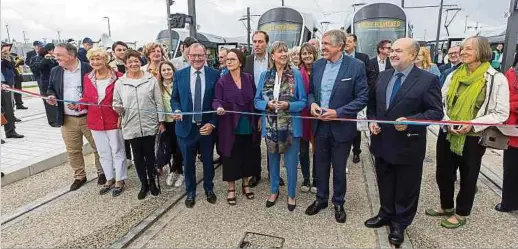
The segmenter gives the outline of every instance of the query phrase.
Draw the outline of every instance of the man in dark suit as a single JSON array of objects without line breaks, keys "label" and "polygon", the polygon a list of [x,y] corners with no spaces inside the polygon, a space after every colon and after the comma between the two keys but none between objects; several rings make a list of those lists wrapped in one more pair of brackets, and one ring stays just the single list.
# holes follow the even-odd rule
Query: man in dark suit
[{"label": "man in dark suit", "polygon": [[86,119],[87,110],[77,111],[72,103],[67,104],[62,101],[56,101],[56,99],[74,101],[79,101],[82,97],[84,75],[90,72],[92,68],[89,64],[79,61],[77,57],[77,48],[71,44],[67,43],[57,44],[53,54],[59,65],[51,69],[48,90],[47,88],[48,104],[53,105],[57,105],[57,114],[55,124],[61,126],[62,137],[65,143],[68,157],[68,161],[74,172],[74,181],[70,188],[70,192],[78,189],[87,182],[83,152],[83,136],[87,139],[94,152],[95,158],[95,165],[97,169],[98,177],[98,184],[103,186],[106,182],[106,178],[103,172],[91,131],[88,129]]},{"label": "man in dark suit", "polygon": [[[370,228],[378,228],[386,225],[390,226],[389,242],[399,247],[403,243],[405,230],[412,222],[415,216],[418,203],[426,145],[427,127],[422,125],[414,126],[370,123],[369,128],[372,134],[371,139],[371,151],[375,158],[375,165],[381,205],[379,212],[376,216],[367,220],[364,224]],[[381,120],[402,121],[409,119],[434,120],[441,120],[443,116],[440,87],[438,77],[414,66],[414,61],[418,54],[420,44],[409,38],[403,38],[394,42],[391,49],[390,59],[394,69],[387,70],[381,73],[369,99],[368,110],[368,118]]]},{"label": "man in dark suit", "polygon": [[448,53],[448,63],[446,64],[441,65],[439,68],[440,72],[442,73],[447,70],[453,67],[456,67],[461,63],[460,58],[460,46],[456,45],[449,48]]},{"label": "man in dark suit", "polygon": [[[26,65],[29,66],[31,65],[31,59],[32,59],[38,55],[38,52],[41,47],[43,47],[43,43],[39,41],[34,41],[33,44],[33,50],[30,51],[26,53],[25,62]],[[36,77],[35,74],[34,77]]]},{"label": "man in dark suit", "polygon": [[[173,115],[177,121],[176,126],[176,133],[184,161],[184,171],[187,196],[185,204],[188,208],[192,208],[195,204],[196,190],[196,175],[195,164],[198,147],[201,152],[203,166],[204,188],[208,203],[215,204],[217,199],[213,189],[214,168],[213,161],[213,142],[212,131],[216,128],[217,120],[215,112],[207,114],[181,115]],[[190,45],[188,58],[191,66],[183,69],[176,72],[174,76],[173,90],[171,100],[171,105],[173,112],[192,112],[213,111],[212,106],[215,85],[220,76],[218,71],[203,65],[206,63],[206,50],[204,46],[198,43]]]},{"label": "man in dark suit", "polygon": [[93,42],[90,38],[86,37],[87,38],[84,38],[82,42],[83,46],[84,47],[79,48],[78,53],[78,59],[83,62],[88,63],[89,63],[89,61],[87,57],[87,53],[93,46]]},{"label": "man in dark suit", "polygon": [[348,56],[344,55],[343,50],[345,39],[345,33],[340,30],[330,30],[323,35],[322,44],[323,59],[316,61],[313,66],[313,73],[310,81],[308,101],[311,107],[311,114],[320,120],[314,121],[314,129],[317,190],[316,201],[305,210],[306,215],[314,215],[328,206],[331,163],[333,167],[333,194],[332,201],[334,205],[336,221],[343,224],[346,220],[346,213],[343,207],[346,189],[346,175],[345,170],[352,143],[356,135],[356,123],[352,122],[336,121],[335,118],[356,118],[357,114],[367,105],[368,97],[368,89],[364,63]]},{"label": "man in dark suit", "polygon": [[[367,54],[361,53],[356,51],[357,45],[357,36],[354,34],[347,34],[345,44],[345,55],[355,58],[363,62],[365,66],[365,72],[367,79],[367,83],[369,87],[374,84],[377,75],[375,74],[374,69],[370,64],[370,60]],[[356,136],[353,142],[353,163],[360,163],[361,145],[361,131],[357,131]]]},{"label": "man in dark suit", "polygon": [[[392,68],[389,57],[391,48],[391,43],[393,43],[389,40],[381,40],[377,45],[377,56],[371,59],[370,61],[370,65],[375,73],[375,79],[377,79],[379,74],[384,71]],[[371,88],[374,86],[370,85],[369,87]],[[376,83],[376,81],[375,81],[371,83]]]},{"label": "man in dark suit", "polygon": [[[253,54],[247,56],[244,68],[244,72],[251,74],[253,76],[256,87],[258,85],[261,73],[268,69],[269,57],[267,50],[268,45],[269,41],[269,37],[267,33],[263,31],[256,31],[253,35],[252,39],[253,43]],[[260,168],[257,176],[252,176],[249,181],[250,187],[254,187],[258,185],[261,179],[261,175],[262,169]],[[284,186],[284,181],[281,176],[280,181],[280,186]],[[261,153],[255,156],[261,157]],[[267,159],[267,168],[269,171],[268,163]],[[257,152],[260,153],[260,151]]]}]

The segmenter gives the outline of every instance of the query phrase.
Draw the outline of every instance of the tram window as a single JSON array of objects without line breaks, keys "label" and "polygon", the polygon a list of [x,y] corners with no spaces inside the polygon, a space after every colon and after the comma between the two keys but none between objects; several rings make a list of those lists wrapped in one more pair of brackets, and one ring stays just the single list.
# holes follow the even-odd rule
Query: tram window
[{"label": "tram window", "polygon": [[311,38],[311,33],[308,28],[304,28],[303,41],[301,42],[309,42],[307,41],[311,40],[312,36]]},{"label": "tram window", "polygon": [[300,41],[302,28],[302,24],[287,22],[269,22],[271,23],[262,24],[258,29],[264,31],[269,34],[270,42],[279,41],[283,41],[287,44],[289,48],[299,45]]},{"label": "tram window", "polygon": [[387,18],[377,18],[375,19],[370,19],[361,21],[354,24],[354,32],[358,38],[358,42],[357,47],[360,52],[368,54],[371,58],[375,57],[377,53],[376,48],[378,42],[385,39],[393,41],[406,36],[406,22],[402,20]]}]

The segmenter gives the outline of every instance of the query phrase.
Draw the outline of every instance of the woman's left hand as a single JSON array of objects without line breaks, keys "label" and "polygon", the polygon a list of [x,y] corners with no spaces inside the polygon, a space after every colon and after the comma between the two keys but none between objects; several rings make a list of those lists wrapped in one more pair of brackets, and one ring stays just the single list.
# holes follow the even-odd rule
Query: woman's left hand
[{"label": "woman's left hand", "polygon": [[462,127],[458,130],[456,131],[460,134],[463,135],[468,133],[473,129],[473,125],[469,124],[467,125],[462,125]]},{"label": "woman's left hand", "polygon": [[281,110],[288,110],[289,108],[289,102],[285,101],[278,101],[274,104],[276,105],[276,109]]},{"label": "woman's left hand", "polygon": [[160,123],[159,126],[159,132],[162,133],[166,131],[166,129],[163,123]]}]

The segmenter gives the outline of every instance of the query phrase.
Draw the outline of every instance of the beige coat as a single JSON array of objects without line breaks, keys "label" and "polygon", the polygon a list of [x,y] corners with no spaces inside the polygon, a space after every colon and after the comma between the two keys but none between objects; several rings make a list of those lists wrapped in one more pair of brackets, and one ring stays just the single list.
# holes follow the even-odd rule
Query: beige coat
[{"label": "beige coat", "polygon": [[[471,120],[471,122],[481,123],[502,124],[509,118],[509,91],[508,82],[505,76],[491,67],[490,66],[485,74],[486,82],[486,99],[478,112],[475,119]],[[442,89],[442,98],[445,117],[442,120],[451,120],[447,115],[446,97],[452,77],[455,72],[454,71],[448,75]],[[473,129],[477,134],[490,126],[474,126]],[[491,76],[494,75],[494,78],[492,96],[490,96],[490,92]],[[488,106],[487,114],[485,114],[486,106]]]}]

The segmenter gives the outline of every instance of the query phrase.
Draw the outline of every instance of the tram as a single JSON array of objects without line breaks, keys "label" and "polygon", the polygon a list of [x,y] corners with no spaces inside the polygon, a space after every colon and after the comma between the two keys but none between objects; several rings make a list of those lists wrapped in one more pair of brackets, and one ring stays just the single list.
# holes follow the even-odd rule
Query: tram
[{"label": "tram", "polygon": [[368,54],[372,58],[377,55],[376,47],[378,42],[382,40],[389,40],[393,41],[405,37],[413,37],[413,27],[408,20],[405,12],[400,6],[389,3],[374,3],[363,6],[355,12],[352,19],[347,21],[346,25],[348,33],[354,33],[358,38],[357,51]]},{"label": "tram", "polygon": [[300,12],[294,9],[286,7],[278,7],[269,10],[262,14],[258,22],[258,30],[264,31],[268,33],[271,42],[276,41],[284,41],[290,49],[295,46],[299,46],[303,43],[308,41],[311,39],[316,37],[321,34],[321,25],[317,22],[315,20],[312,15]]},{"label": "tram", "polygon": [[[172,40],[173,44],[171,45],[170,43],[168,30],[162,30],[157,34],[156,42],[161,44],[165,46],[170,54],[170,58],[175,58],[181,56],[180,46],[183,40],[187,37],[189,37],[189,31],[185,30],[172,30]],[[196,38],[198,42],[205,46],[208,52],[207,64],[212,65],[216,65],[217,59],[218,45],[226,43],[226,38],[217,35],[201,32],[197,32]]]}]

